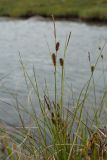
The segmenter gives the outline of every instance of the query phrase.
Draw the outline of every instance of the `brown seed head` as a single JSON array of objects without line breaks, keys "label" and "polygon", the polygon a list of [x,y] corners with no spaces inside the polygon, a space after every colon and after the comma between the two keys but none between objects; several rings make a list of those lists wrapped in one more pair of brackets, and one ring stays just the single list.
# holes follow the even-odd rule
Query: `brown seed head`
[{"label": "brown seed head", "polygon": [[90,63],[91,58],[90,57],[90,52],[88,52],[88,57]]},{"label": "brown seed head", "polygon": [[56,44],[56,52],[59,50],[60,44],[58,41]]},{"label": "brown seed head", "polygon": [[53,52],[52,57],[52,61],[54,66],[56,66],[56,56]]},{"label": "brown seed head", "polygon": [[95,69],[95,66],[93,64],[91,67],[91,72],[93,73]]},{"label": "brown seed head", "polygon": [[64,64],[64,61],[61,57],[59,60],[61,66],[65,65]]},{"label": "brown seed head", "polygon": [[51,117],[54,118],[54,114],[55,113],[51,112]]},{"label": "brown seed head", "polygon": [[101,47],[97,48],[100,50],[101,50]]},{"label": "brown seed head", "polygon": [[104,57],[102,53],[101,56],[102,60]]},{"label": "brown seed head", "polygon": [[49,111],[52,110],[50,108],[50,104],[49,100],[47,96],[44,96],[44,100],[46,104]]},{"label": "brown seed head", "polygon": [[54,125],[56,125],[56,121],[55,118],[52,117],[51,120]]}]

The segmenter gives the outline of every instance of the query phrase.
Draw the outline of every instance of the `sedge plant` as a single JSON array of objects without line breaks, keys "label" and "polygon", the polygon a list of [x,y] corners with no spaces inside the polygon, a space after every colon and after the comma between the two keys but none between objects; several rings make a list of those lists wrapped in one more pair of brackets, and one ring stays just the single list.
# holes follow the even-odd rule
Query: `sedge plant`
[{"label": "sedge plant", "polygon": [[[106,96],[106,92],[102,97],[100,107],[98,107],[91,118],[87,113],[87,118],[84,118],[84,110],[86,107],[86,102],[89,95],[90,88],[92,83],[94,86],[95,106],[96,104],[96,99],[95,86],[94,75],[96,67],[103,56],[103,50],[106,44],[106,42],[100,51],[99,55],[96,60],[95,65],[91,64],[90,56],[89,54],[90,72],[90,77],[86,84],[85,84],[76,100],[71,107],[65,106],[64,101],[64,97],[65,73],[65,62],[67,50],[70,41],[71,35],[71,31],[67,38],[65,43],[65,47],[63,57],[58,58],[59,51],[61,46],[59,41],[57,39],[56,28],[54,19],[53,17],[54,26],[55,52],[51,53],[52,64],[54,69],[54,99],[50,98],[48,90],[47,83],[46,84],[46,89],[43,93],[43,97],[41,96],[40,91],[40,86],[38,86],[38,81],[36,76],[35,67],[33,67],[33,81],[32,79],[27,71],[20,54],[20,61],[23,71],[28,91],[29,91],[28,98],[28,102],[30,107],[33,111],[29,111],[15,96],[16,103],[16,107],[20,120],[21,124],[19,127],[11,126],[11,132],[5,127],[2,126],[0,130],[1,151],[2,159],[11,160],[73,160],[107,160],[107,150],[106,145],[107,137],[106,126],[102,129],[99,128],[99,118],[103,109],[103,104]],[[60,95],[58,98],[57,79],[57,67],[58,63],[60,65],[61,75],[61,85]],[[35,106],[32,101],[32,91],[36,100],[38,100],[38,106],[40,109],[39,115],[35,110]],[[26,125],[22,117],[23,112],[30,116],[30,125],[26,126]],[[29,90],[29,82],[31,87]],[[93,125],[95,127],[93,130]]]}]

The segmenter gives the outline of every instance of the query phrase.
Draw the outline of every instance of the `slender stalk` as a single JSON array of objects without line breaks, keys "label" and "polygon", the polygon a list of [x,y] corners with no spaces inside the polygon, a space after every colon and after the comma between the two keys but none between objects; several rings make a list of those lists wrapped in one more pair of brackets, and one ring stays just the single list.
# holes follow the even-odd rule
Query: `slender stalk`
[{"label": "slender stalk", "polygon": [[63,106],[63,102],[64,90],[64,66],[62,66],[62,70],[61,81],[61,109]]}]

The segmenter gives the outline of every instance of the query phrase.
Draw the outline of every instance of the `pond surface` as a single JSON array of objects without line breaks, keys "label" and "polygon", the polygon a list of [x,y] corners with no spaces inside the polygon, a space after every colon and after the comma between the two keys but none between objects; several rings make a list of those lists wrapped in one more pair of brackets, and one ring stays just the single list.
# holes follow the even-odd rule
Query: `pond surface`
[{"label": "pond surface", "polygon": [[[54,84],[53,75],[53,68],[49,52],[49,47],[52,54],[54,51],[54,44],[53,27],[53,23],[50,21],[39,20],[35,18],[33,18],[26,20],[11,20],[1,19],[0,22],[0,90],[0,119],[3,119],[7,121],[16,123],[15,118],[16,113],[12,106],[6,103],[11,103],[15,104],[14,98],[16,93],[19,95],[20,99],[26,106],[30,108],[27,102],[27,97],[28,93],[27,91],[22,68],[19,59],[19,51],[29,74],[33,79],[32,69],[34,64],[36,71],[37,78],[40,88],[43,89],[45,85],[45,80],[47,80],[51,97],[53,97]],[[70,88],[72,84],[74,94],[78,96],[81,90],[89,78],[91,73],[90,72],[90,66],[88,58],[88,51],[91,55],[91,63],[94,64],[100,52],[99,47],[103,47],[104,44],[107,39],[107,26],[88,25],[84,23],[80,23],[63,21],[56,21],[57,35],[57,39],[61,44],[59,53],[58,54],[58,58],[63,56],[65,40],[67,35],[71,32],[71,38],[67,52],[65,63],[66,65],[65,69],[66,71],[66,79],[65,84],[66,82],[65,93],[66,91],[65,99],[65,103],[69,100],[70,102],[71,93]],[[106,44],[102,54],[104,55],[103,61],[100,59],[95,72],[94,79],[97,84],[96,88],[97,99],[104,90],[105,82],[107,85],[107,46]],[[58,77],[57,82],[60,90],[60,73],[61,69],[58,64]],[[90,99],[93,101],[93,92]]]}]

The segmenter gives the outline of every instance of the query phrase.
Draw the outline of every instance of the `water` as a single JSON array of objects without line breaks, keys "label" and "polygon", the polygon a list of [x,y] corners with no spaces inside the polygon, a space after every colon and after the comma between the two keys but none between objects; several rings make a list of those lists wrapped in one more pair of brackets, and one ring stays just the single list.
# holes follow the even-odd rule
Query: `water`
[{"label": "water", "polygon": [[[24,78],[22,68],[19,59],[19,52],[20,52],[23,62],[26,66],[27,70],[32,78],[32,68],[35,64],[37,78],[39,83],[39,87],[43,88],[45,83],[44,84],[45,79],[46,79],[50,89],[49,90],[52,97],[53,93],[54,86],[51,84],[54,82],[52,77],[53,69],[52,63],[50,58],[49,49],[50,47],[51,52],[54,53],[54,46],[53,25],[51,21],[42,21],[35,18],[33,18],[26,20],[11,20],[1,19],[0,22],[0,83],[0,100],[5,101],[0,103],[0,119],[4,119],[9,122],[15,123],[16,112],[10,105],[5,103],[10,103],[15,104],[14,98],[12,93],[20,95],[20,101],[24,102],[28,108],[30,108],[27,102],[27,91]],[[69,46],[66,57],[66,81],[67,87],[65,88],[66,92],[66,102],[71,96],[71,92],[70,94],[69,88],[72,84],[75,94],[78,96],[82,88],[89,78],[90,76],[90,67],[88,59],[88,52],[92,53],[91,54],[91,60],[92,64],[94,64],[99,54],[99,49],[98,51],[99,46],[102,47],[107,39],[107,26],[95,25],[88,25],[84,23],[80,23],[63,21],[56,21],[57,34],[57,38],[61,45],[61,48],[58,54],[59,58],[63,56],[64,44],[65,44],[66,36],[71,32],[72,32],[71,36],[71,40]],[[95,77],[94,77],[97,84],[96,88],[97,98],[101,94],[104,88],[104,77],[107,83],[107,44],[103,50],[104,58],[103,62],[105,73],[106,74],[103,76],[101,59],[96,70]],[[60,65],[58,68],[59,76],[60,78]],[[58,77],[57,83],[60,84],[60,81]]]}]

